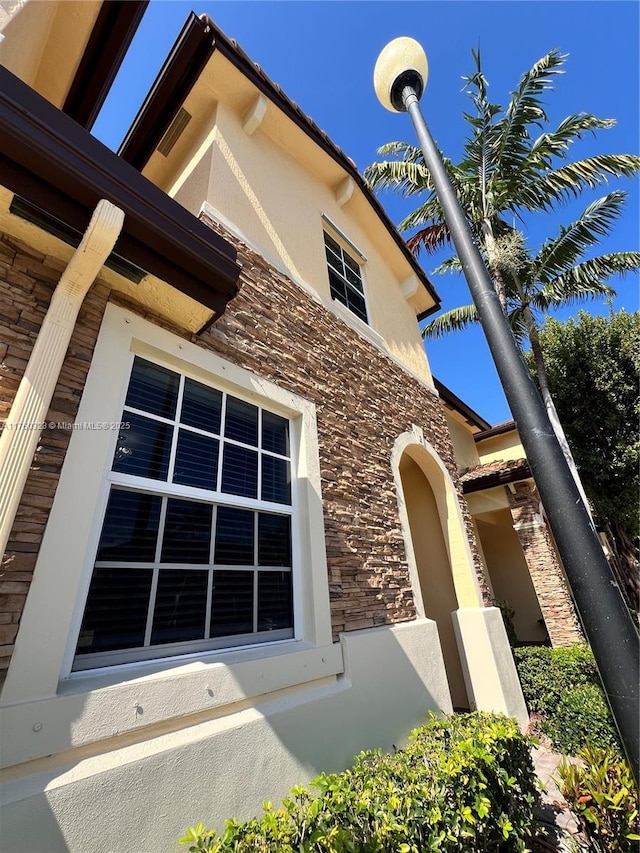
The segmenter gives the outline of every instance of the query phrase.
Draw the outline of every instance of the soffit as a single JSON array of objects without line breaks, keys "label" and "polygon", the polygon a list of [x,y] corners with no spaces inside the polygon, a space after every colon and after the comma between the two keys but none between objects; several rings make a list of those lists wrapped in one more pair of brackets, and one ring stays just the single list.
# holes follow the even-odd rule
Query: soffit
[{"label": "soffit", "polygon": [[[163,319],[175,326],[196,333],[209,324],[213,316],[210,309],[155,276],[148,274],[138,283],[134,283],[111,269],[103,266],[99,277],[111,290],[124,296],[130,303]],[[48,258],[54,259],[66,265],[70,260],[75,250],[73,246],[33,224],[13,214],[8,210],[15,195],[0,185],[0,231],[31,247],[37,252]],[[35,276],[42,274],[42,268],[36,263]],[[116,242],[115,252],[119,248]],[[24,272],[29,276],[29,269]]]}]

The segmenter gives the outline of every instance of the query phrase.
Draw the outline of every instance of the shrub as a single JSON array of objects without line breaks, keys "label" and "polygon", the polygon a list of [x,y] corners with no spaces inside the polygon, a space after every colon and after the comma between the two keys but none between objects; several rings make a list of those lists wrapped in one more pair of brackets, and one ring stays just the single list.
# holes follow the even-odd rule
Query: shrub
[{"label": "shrub", "polygon": [[591,850],[601,853],[630,853],[638,849],[638,790],[634,782],[628,765],[610,749],[586,747],[578,753],[584,766],[561,762],[558,768],[560,790],[579,820],[582,831]]},{"label": "shrub", "polygon": [[596,745],[612,748],[621,754],[621,747],[611,714],[602,690],[599,686],[592,684],[584,684],[566,693],[561,699],[554,713],[540,723],[540,730],[549,737],[560,751],[574,756],[583,746]]},{"label": "shrub", "polygon": [[368,751],[357,756],[352,767],[339,774],[322,774],[312,784],[318,793],[314,798],[305,788],[294,788],[278,810],[265,802],[263,816],[247,822],[228,821],[220,838],[208,832],[201,825],[188,831],[182,842],[191,844],[190,850],[212,853],[336,853],[416,853],[432,849],[448,853],[475,853],[480,850],[513,853],[525,850],[525,840],[532,822],[532,809],[537,797],[537,785],[527,738],[521,735],[515,720],[491,714],[476,713],[439,719],[432,715],[427,724],[413,732],[408,746],[391,755]]},{"label": "shrub", "polygon": [[541,714],[543,719],[537,724],[537,729],[549,737],[557,750],[574,755],[580,748],[592,744],[610,747],[620,752],[621,748],[616,729],[600,683],[594,658],[590,648],[584,644],[566,648],[526,647],[514,650],[514,655],[525,699],[530,712]]},{"label": "shrub", "polygon": [[546,715],[551,713],[568,690],[586,684],[599,684],[598,675],[592,652],[587,645],[580,644],[565,648],[553,648],[538,646],[525,647],[514,649],[514,656],[524,695],[529,711]]}]

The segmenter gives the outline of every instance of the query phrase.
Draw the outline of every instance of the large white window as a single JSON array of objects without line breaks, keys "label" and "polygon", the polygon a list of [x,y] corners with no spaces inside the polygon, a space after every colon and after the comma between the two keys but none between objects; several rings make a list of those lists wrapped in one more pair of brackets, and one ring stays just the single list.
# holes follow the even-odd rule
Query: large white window
[{"label": "large white window", "polygon": [[291,425],[287,418],[140,356],[135,356],[110,473],[110,490],[76,651],[74,670],[184,652],[244,645],[293,637],[292,550],[292,474]]},{"label": "large white window", "polygon": [[368,317],[361,268],[359,264],[338,242],[325,231],[324,235],[325,251],[327,262],[331,297],[346,307],[362,321],[368,324]]}]

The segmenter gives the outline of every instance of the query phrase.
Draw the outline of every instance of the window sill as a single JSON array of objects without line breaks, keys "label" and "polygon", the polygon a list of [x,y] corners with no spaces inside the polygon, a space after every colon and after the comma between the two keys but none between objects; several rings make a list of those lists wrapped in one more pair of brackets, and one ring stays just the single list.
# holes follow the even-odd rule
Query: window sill
[{"label": "window sill", "polygon": [[370,326],[359,318],[337,300],[332,299],[330,304],[333,312],[358,334],[367,339],[379,348],[383,349],[386,353],[386,347],[383,337]]},{"label": "window sill", "polygon": [[340,674],[344,668],[340,644],[315,647],[309,643],[289,640],[235,651],[201,653],[175,659],[135,664],[125,664],[72,675],[60,682],[57,696],[8,706],[0,710],[0,729],[21,734],[3,745],[2,764],[9,766],[135,731],[142,727],[165,724],[172,720],[206,712],[222,713],[239,703],[251,703],[260,696]]}]

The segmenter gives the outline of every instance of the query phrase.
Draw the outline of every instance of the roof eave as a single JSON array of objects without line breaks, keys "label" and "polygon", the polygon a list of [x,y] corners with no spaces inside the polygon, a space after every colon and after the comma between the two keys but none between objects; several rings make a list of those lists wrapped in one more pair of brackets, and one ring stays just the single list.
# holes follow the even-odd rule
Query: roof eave
[{"label": "roof eave", "polygon": [[118,243],[119,254],[212,310],[219,316],[236,293],[240,269],[233,246],[201,222],[63,113],[6,69],[0,66],[0,181],[9,190],[37,203],[39,208],[83,232],[98,201],[104,197],[125,211],[125,222]]},{"label": "roof eave", "polygon": [[465,418],[470,425],[474,426],[483,431],[490,429],[490,424],[455,394],[445,385],[441,381],[434,377],[434,383],[440,397],[443,401]]},{"label": "roof eave", "polygon": [[145,12],[149,0],[104,0],[101,7],[65,100],[62,110],[82,126],[88,130],[92,127],[102,107],[126,53]]}]

